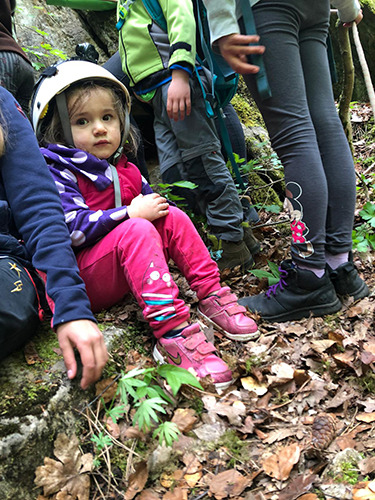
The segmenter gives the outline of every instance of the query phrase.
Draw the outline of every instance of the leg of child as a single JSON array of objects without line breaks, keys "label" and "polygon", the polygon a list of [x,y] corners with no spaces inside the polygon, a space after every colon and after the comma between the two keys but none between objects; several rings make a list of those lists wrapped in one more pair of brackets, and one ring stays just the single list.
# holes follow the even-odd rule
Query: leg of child
[{"label": "leg of child", "polygon": [[215,250],[222,250],[222,254],[218,256],[218,265],[222,271],[226,266],[230,268],[240,265],[245,269],[253,264],[251,253],[243,240],[244,234],[242,225],[243,219],[243,209],[234,182],[222,156],[220,142],[216,134],[214,123],[206,116],[203,97],[199,85],[192,85],[192,106],[190,115],[176,122],[169,119],[166,108],[168,88],[168,84],[164,84],[156,93],[152,101],[154,112],[154,126],[157,142],[159,161],[162,174],[176,165],[183,165],[183,177],[197,185],[197,192],[213,236]]},{"label": "leg of child", "polygon": [[233,340],[248,340],[258,336],[257,324],[245,314],[245,308],[237,304],[237,298],[228,287],[221,287],[219,271],[216,264],[211,258],[207,249],[191,221],[184,212],[174,207],[170,207],[168,216],[154,221],[154,225],[160,234],[166,253],[166,259],[170,258],[174,261],[188,281],[191,287],[197,294],[199,301],[199,313],[212,323],[215,327],[220,329],[229,338]]},{"label": "leg of child", "polygon": [[231,383],[231,373],[226,364],[214,354],[216,348],[206,340],[198,325],[188,325],[190,317],[188,307],[178,296],[179,291],[170,274],[167,263],[166,254],[161,236],[152,223],[143,218],[133,218],[125,221],[92,247],[85,249],[77,255],[77,260],[94,312],[113,305],[131,291],[142,308],[144,316],[153,330],[155,337],[159,340],[153,354],[158,361],[172,363],[187,369],[193,369],[199,378],[210,375],[217,387],[224,387]]}]

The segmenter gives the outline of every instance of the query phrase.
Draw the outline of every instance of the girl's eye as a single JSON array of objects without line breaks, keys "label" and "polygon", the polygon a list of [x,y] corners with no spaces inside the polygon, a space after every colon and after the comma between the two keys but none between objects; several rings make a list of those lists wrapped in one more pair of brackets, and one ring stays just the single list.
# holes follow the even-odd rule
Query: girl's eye
[{"label": "girl's eye", "polygon": [[87,120],[83,118],[81,118],[77,120],[77,125],[85,125],[87,122]]},{"label": "girl's eye", "polygon": [[105,121],[109,121],[112,117],[112,115],[108,114],[107,114],[103,116],[103,120]]}]

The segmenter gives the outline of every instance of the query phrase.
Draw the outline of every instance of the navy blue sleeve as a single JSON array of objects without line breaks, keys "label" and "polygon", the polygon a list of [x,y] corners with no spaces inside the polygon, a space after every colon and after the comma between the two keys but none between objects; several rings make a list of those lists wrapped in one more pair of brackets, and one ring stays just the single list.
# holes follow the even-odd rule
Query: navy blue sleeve
[{"label": "navy blue sleeve", "polygon": [[47,292],[55,305],[53,327],[72,320],[85,319],[95,320],[91,310],[83,281],[80,277],[68,230],[65,222],[58,191],[39,148],[30,123],[23,113],[19,105],[8,91],[0,86],[0,107],[6,132],[6,146],[5,153],[0,159],[1,174],[7,199],[17,228],[31,257],[34,267],[47,274]]}]

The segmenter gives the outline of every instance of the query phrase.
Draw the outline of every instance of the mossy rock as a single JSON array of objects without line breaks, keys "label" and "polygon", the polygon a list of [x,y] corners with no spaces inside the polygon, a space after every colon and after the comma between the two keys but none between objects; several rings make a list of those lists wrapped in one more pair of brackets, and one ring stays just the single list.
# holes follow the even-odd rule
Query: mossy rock
[{"label": "mossy rock", "polygon": [[[67,378],[66,371],[55,333],[45,325],[33,339],[28,351],[29,360],[32,364],[26,362],[24,348],[0,362],[0,388],[2,396],[0,404],[0,500],[36,500],[39,491],[34,484],[35,471],[38,466],[42,465],[45,457],[53,457],[53,445],[57,435],[62,432],[68,435],[78,434],[87,421],[79,412],[84,412],[86,406],[94,398],[95,387],[83,392],[79,385],[80,373],[72,382]],[[106,325],[103,332],[107,348],[111,351],[116,344],[126,342],[127,331]],[[110,372],[119,371],[118,359],[112,371],[109,362],[106,371]],[[135,332],[131,332],[132,338]]]},{"label": "mossy rock", "polygon": [[242,77],[240,77],[237,92],[231,102],[242,124],[247,127],[251,127],[260,126],[264,127],[264,122],[260,112],[258,108],[250,94]]}]

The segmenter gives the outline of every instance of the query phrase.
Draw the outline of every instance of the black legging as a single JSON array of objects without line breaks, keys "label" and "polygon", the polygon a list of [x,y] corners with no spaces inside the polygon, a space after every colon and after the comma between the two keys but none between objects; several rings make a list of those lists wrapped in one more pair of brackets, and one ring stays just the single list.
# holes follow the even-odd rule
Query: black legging
[{"label": "black legging", "polygon": [[292,217],[292,257],[297,262],[317,268],[325,268],[325,250],[333,254],[345,253],[352,248],[352,231],[355,203],[355,175],[353,161],[346,137],[335,106],[326,47],[330,10],[329,0],[285,0],[281,2],[273,0],[261,0],[252,7],[260,42],[265,46],[264,61],[272,94],[271,98],[261,101],[257,92],[254,75],[245,75],[244,78],[262,114],[269,133],[272,145],[284,166],[287,198]]}]

